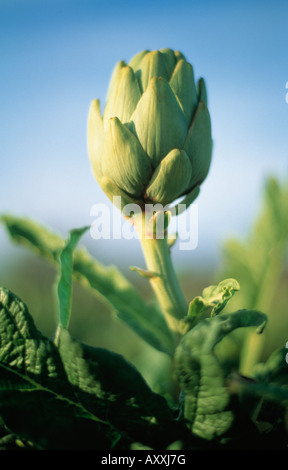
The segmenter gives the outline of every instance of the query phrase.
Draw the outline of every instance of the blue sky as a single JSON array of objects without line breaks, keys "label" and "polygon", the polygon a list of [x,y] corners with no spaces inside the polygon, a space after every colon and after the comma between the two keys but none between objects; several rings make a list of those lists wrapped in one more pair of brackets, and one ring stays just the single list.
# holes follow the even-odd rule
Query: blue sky
[{"label": "blue sky", "polygon": [[[258,208],[265,177],[272,173],[284,178],[288,173],[288,105],[285,100],[288,71],[287,53],[288,39],[288,1],[227,1],[193,0],[137,2],[133,1],[51,0],[0,0],[0,111],[1,115],[0,138],[1,180],[0,191],[0,211],[30,216],[64,233],[71,228],[92,223],[90,209],[93,204],[108,201],[93,179],[87,154],[86,133],[88,108],[93,98],[100,98],[103,107],[111,73],[115,63],[122,59],[129,61],[132,56],[143,49],[157,49],[168,47],[182,51],[194,67],[196,78],[204,77],[207,84],[214,142],[213,162],[208,179],[203,185],[199,200],[199,247],[188,257],[189,263],[205,257],[217,258],[222,241],[234,234],[245,234]],[[119,251],[119,245],[109,240],[91,246],[103,262],[112,262]],[[121,241],[120,250],[133,260],[129,242]],[[3,252],[8,245],[6,236],[0,228],[0,241]],[[179,253],[179,259],[187,260],[187,254]]]}]

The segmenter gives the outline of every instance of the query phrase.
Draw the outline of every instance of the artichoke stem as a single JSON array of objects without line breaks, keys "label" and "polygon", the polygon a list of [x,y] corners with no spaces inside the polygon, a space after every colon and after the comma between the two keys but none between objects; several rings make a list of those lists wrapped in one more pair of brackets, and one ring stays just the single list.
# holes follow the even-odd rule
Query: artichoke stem
[{"label": "artichoke stem", "polygon": [[188,307],[186,300],[181,290],[174,268],[172,261],[169,247],[167,237],[159,238],[154,237],[150,238],[146,236],[145,230],[142,229],[142,224],[140,230],[136,220],[135,227],[139,236],[146,264],[148,271],[155,274],[148,279],[155,294],[168,325],[177,338],[180,333],[180,321],[187,315]]}]

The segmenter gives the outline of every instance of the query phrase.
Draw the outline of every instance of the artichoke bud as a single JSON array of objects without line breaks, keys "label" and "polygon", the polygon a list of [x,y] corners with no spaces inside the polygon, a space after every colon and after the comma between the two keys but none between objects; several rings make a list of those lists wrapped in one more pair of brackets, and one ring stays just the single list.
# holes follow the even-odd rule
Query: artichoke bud
[{"label": "artichoke bud", "polygon": [[112,75],[104,111],[102,116],[98,99],[93,101],[90,108],[88,123],[88,151],[94,175],[102,188],[111,199],[114,195],[123,196],[125,201],[139,201],[143,208],[146,203],[168,205],[180,197],[186,197],[191,202],[199,193],[199,187],[206,177],[210,168],[212,149],[211,126],[210,117],[207,105],[207,94],[204,80],[200,79],[196,86],[192,65],[188,63],[182,53],[168,49],[162,49],[158,51],[141,51],[127,65],[123,60],[117,64]]}]

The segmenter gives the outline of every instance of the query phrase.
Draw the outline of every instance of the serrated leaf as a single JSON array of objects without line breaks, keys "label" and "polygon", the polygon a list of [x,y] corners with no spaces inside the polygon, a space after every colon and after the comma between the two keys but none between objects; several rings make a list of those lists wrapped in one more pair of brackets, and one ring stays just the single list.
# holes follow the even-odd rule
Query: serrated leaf
[{"label": "serrated leaf", "polygon": [[[140,294],[136,289],[120,272],[115,266],[104,266],[95,259],[84,249],[76,249],[74,253],[74,274],[77,280],[87,288],[100,295],[102,300],[109,305],[120,319],[126,323],[139,335],[152,346],[159,351],[172,355],[174,351],[174,340],[163,315],[155,308],[146,304]],[[49,230],[29,220],[6,215],[1,217],[1,220],[5,225],[13,241],[23,244],[48,260],[58,263],[59,256],[65,244],[64,240],[59,236],[50,232]]]},{"label": "serrated leaf", "polygon": [[99,449],[112,448],[114,442],[122,438],[131,442],[136,438],[141,442],[150,444],[154,442],[163,445],[175,440],[179,425],[173,422],[173,415],[164,398],[151,391],[138,371],[120,356],[103,349],[92,348],[73,340],[67,330],[60,328],[58,338],[59,349],[38,331],[24,303],[7,289],[1,288],[0,296],[0,419],[11,432],[35,443],[39,448],[48,450],[57,449]]},{"label": "serrated leaf", "polygon": [[230,395],[226,383],[225,373],[214,351],[214,347],[229,333],[237,328],[244,327],[256,326],[261,333],[267,317],[261,312],[242,310],[231,314],[215,316],[201,321],[183,337],[175,352],[175,374],[181,388],[185,393],[184,406],[184,416],[187,421],[192,432],[205,439],[210,440],[223,435],[228,431],[234,420],[233,410],[230,405]]},{"label": "serrated leaf", "polygon": [[280,384],[284,384],[288,386],[288,357],[286,348],[279,348],[272,353],[265,362],[256,364],[256,365],[253,369],[253,378],[258,382],[265,382],[267,383],[272,382]]},{"label": "serrated leaf", "polygon": [[4,288],[0,288],[0,416],[6,427],[15,433],[45,449],[69,448],[85,446],[89,440],[88,434],[86,443],[82,441],[82,437],[77,435],[76,428],[80,430],[86,423],[88,428],[95,433],[101,427],[103,434],[103,441],[111,443],[110,437],[115,431],[108,422],[103,422],[79,403],[72,387],[69,383],[59,355],[56,346],[38,331],[24,303],[12,293]]},{"label": "serrated leaf", "polygon": [[93,413],[134,435],[143,427],[148,427],[153,431],[153,427],[159,427],[160,422],[171,420],[173,415],[164,398],[152,391],[136,368],[129,363],[120,355],[101,348],[95,348],[83,344],[72,338],[67,330],[61,329],[59,337],[59,350],[68,379],[75,389],[78,399]]}]

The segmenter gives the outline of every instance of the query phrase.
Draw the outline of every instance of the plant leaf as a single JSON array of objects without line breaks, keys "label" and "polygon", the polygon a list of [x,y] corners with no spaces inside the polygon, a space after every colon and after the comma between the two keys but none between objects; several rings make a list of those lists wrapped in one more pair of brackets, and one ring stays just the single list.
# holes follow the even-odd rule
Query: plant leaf
[{"label": "plant leaf", "polygon": [[137,370],[120,356],[105,350],[83,345],[72,338],[66,329],[60,327],[58,338],[59,349],[38,331],[24,303],[7,289],[0,288],[0,421],[5,423],[5,427],[22,438],[33,442],[39,449],[98,449],[113,448],[113,442],[123,439],[132,443],[136,437],[138,441],[151,445],[153,441],[161,445],[167,445],[175,440],[180,427],[173,419],[173,415],[164,398],[152,391]]},{"label": "plant leaf", "polygon": [[287,348],[279,348],[272,353],[264,363],[260,363],[255,366],[253,370],[253,378],[258,382],[264,382],[268,383],[271,382],[281,384],[288,385],[288,363]]},{"label": "plant leaf", "polygon": [[73,386],[80,403],[83,403],[88,410],[102,419],[110,422],[118,429],[137,440],[151,444],[156,441],[163,442],[170,437],[168,431],[164,432],[164,427],[172,423],[173,415],[164,398],[152,391],[137,370],[120,355],[101,348],[94,348],[83,344],[72,338],[67,330],[61,329],[59,340],[59,350],[68,379]]},{"label": "plant leaf", "polygon": [[263,354],[266,348],[278,348],[280,343],[283,339],[283,331],[287,330],[288,326],[286,307],[288,299],[285,279],[282,281],[287,261],[288,237],[288,186],[287,181],[281,182],[270,176],[265,185],[261,210],[252,226],[248,235],[244,240],[229,240],[225,243],[224,250],[223,265],[221,276],[228,276],[235,277],[241,285],[241,291],[231,302],[233,310],[243,306],[265,312],[269,318],[269,325],[263,337],[257,337],[249,331],[237,332],[237,337],[246,342],[241,350],[240,369],[243,375],[249,376],[255,364],[262,360]]},{"label": "plant leaf", "polygon": [[[115,266],[104,266],[97,261],[84,249],[76,249],[74,253],[74,274],[79,282],[94,292],[100,294],[102,300],[115,311],[116,315],[152,346],[159,351],[172,355],[174,351],[174,339],[161,312],[145,303],[140,294],[136,289],[120,272]],[[60,254],[66,244],[62,238],[36,223],[26,219],[6,215],[1,218],[13,241],[23,244],[48,260],[58,263]]]},{"label": "plant leaf", "polygon": [[225,243],[224,250],[224,265],[222,269],[222,273],[236,278],[239,282],[241,286],[241,292],[233,304],[237,306],[241,304],[250,308],[263,310],[268,313],[271,307],[275,292],[279,286],[279,282],[285,263],[285,254],[287,254],[288,242],[288,187],[287,183],[281,185],[276,179],[271,177],[267,181],[264,190],[264,197],[262,209],[252,227],[247,239],[242,241],[234,240],[229,240]]},{"label": "plant leaf", "polygon": [[231,392],[245,394],[250,396],[259,397],[269,402],[275,402],[288,408],[288,374],[287,353],[287,349],[283,348],[279,348],[272,353],[265,362],[256,364],[253,369],[252,380],[245,380],[245,378],[235,373],[232,376],[230,380],[230,388]]},{"label": "plant leaf", "polygon": [[[0,293],[0,409],[1,422],[13,433],[21,436],[25,439],[33,442],[37,448],[46,449],[81,448],[91,444],[87,427],[91,432],[98,433],[102,430],[103,441],[99,438],[99,443],[106,446],[115,438],[116,432],[109,423],[102,421],[79,404],[72,387],[69,383],[59,355],[56,346],[38,331],[24,303],[7,289],[1,288]],[[86,431],[85,441],[78,433],[83,427]]]},{"label": "plant leaf", "polygon": [[57,281],[57,287],[58,321],[60,325],[64,328],[68,328],[71,313],[72,291],[73,265],[73,253],[78,242],[82,235],[87,231],[89,227],[84,227],[84,228],[72,230],[66,243],[59,257],[60,271],[59,279]]},{"label": "plant leaf", "polygon": [[188,421],[191,432],[205,439],[210,440],[223,435],[228,431],[234,420],[233,410],[230,405],[230,395],[227,387],[225,374],[217,357],[214,352],[214,348],[225,336],[236,328],[254,326],[258,326],[258,332],[261,333],[266,321],[266,315],[256,311],[242,310],[234,313],[207,318],[200,322],[183,337],[175,353],[175,373],[180,386],[184,392],[184,417]]},{"label": "plant leaf", "polygon": [[75,252],[74,265],[74,271],[77,275],[77,279],[85,285],[101,293],[104,297],[115,310],[116,315],[152,346],[161,351],[171,355],[174,350],[174,340],[165,320],[161,313],[157,309],[147,305],[143,300],[139,293],[119,271],[115,266],[104,267],[93,259],[86,250],[82,249]]},{"label": "plant leaf", "polygon": [[234,279],[225,279],[216,286],[212,285],[204,289],[201,296],[197,296],[190,302],[187,317],[185,321],[189,324],[190,328],[194,326],[201,314],[211,312],[211,317],[218,314],[223,310],[226,305],[236,292],[240,290],[240,286],[238,282]]}]

